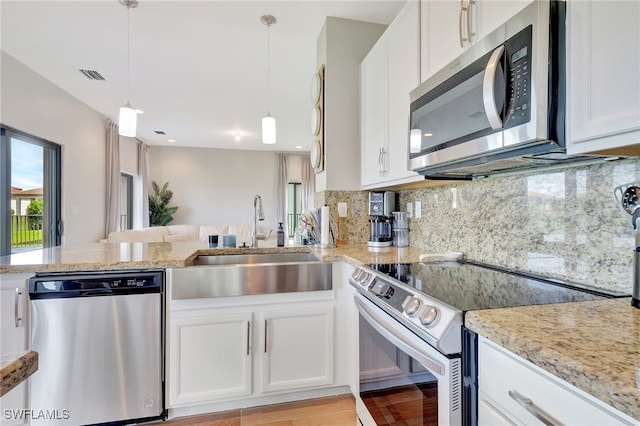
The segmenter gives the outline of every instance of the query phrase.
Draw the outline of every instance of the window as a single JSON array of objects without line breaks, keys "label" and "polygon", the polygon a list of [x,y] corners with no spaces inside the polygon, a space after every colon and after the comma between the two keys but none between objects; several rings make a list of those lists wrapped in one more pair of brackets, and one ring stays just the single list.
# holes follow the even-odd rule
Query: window
[{"label": "window", "polygon": [[61,150],[59,145],[37,138],[10,128],[0,127],[0,188],[2,195],[0,199],[0,210],[2,214],[0,225],[0,254],[4,255],[17,252],[60,245],[61,239],[61,205],[60,201],[61,163]]},{"label": "window", "polygon": [[288,237],[294,237],[295,229],[300,225],[299,220],[301,212],[301,198],[302,183],[289,183],[287,189],[287,203]]},{"label": "window", "polygon": [[120,225],[119,223],[120,230],[129,230],[133,228],[133,176],[126,173],[121,173],[120,178]]}]

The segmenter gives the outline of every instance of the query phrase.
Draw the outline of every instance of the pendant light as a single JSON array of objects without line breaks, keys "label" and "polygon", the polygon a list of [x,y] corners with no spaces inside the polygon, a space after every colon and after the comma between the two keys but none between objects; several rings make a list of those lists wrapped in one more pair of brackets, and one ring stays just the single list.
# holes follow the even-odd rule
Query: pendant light
[{"label": "pendant light", "polygon": [[143,112],[134,108],[133,108],[130,102],[130,18],[129,20],[130,8],[138,8],[138,0],[119,0],[119,3],[127,7],[127,93],[128,99],[126,104],[120,108],[118,124],[119,128],[119,135],[130,137],[136,137],[137,119],[137,114]]},{"label": "pendant light", "polygon": [[[262,119],[262,140],[263,144],[276,144],[276,120],[270,113],[267,107],[267,114]],[[275,17],[271,15],[263,15],[260,20],[262,24],[267,25],[267,100],[268,107],[270,102],[270,26],[275,24],[277,21]]]}]

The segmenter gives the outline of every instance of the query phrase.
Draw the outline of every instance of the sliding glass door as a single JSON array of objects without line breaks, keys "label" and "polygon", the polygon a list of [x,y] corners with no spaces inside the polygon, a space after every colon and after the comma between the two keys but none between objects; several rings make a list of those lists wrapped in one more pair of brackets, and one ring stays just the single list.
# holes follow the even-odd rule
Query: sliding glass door
[{"label": "sliding glass door", "polygon": [[59,145],[29,135],[10,128],[0,127],[0,188],[2,192],[0,199],[0,210],[2,214],[0,225],[0,254],[4,255],[29,250],[60,245],[61,238],[61,205],[60,201],[61,163],[61,150]]}]

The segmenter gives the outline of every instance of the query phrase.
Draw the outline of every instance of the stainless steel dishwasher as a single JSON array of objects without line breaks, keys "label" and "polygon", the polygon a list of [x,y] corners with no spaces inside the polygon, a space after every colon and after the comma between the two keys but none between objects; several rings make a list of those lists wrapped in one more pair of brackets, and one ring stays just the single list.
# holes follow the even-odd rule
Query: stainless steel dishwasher
[{"label": "stainless steel dishwasher", "polygon": [[32,424],[60,425],[121,424],[165,418],[164,401],[163,306],[164,272],[159,270],[147,271],[135,271],[37,275],[29,280],[29,292],[31,303],[31,348],[39,353],[39,369],[30,379]]}]

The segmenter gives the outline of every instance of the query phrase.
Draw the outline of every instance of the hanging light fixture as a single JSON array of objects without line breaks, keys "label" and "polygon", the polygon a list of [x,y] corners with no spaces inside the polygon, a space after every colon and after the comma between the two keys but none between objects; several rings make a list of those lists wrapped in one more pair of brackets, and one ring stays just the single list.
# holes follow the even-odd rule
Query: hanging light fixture
[{"label": "hanging light fixture", "polygon": [[136,137],[137,119],[137,114],[143,112],[134,108],[133,108],[130,102],[130,21],[129,17],[130,9],[138,7],[138,0],[119,0],[119,3],[127,7],[127,93],[128,99],[126,104],[120,108],[119,115],[119,134],[123,136],[132,137]]},{"label": "hanging light fixture", "polygon": [[[276,144],[276,120],[270,113],[267,107],[267,114],[262,119],[262,142],[265,144]],[[267,39],[267,103],[269,108],[270,98],[270,26],[275,24],[277,21],[275,17],[271,15],[263,15],[260,19],[261,23],[267,26],[267,30],[268,34]]]}]

